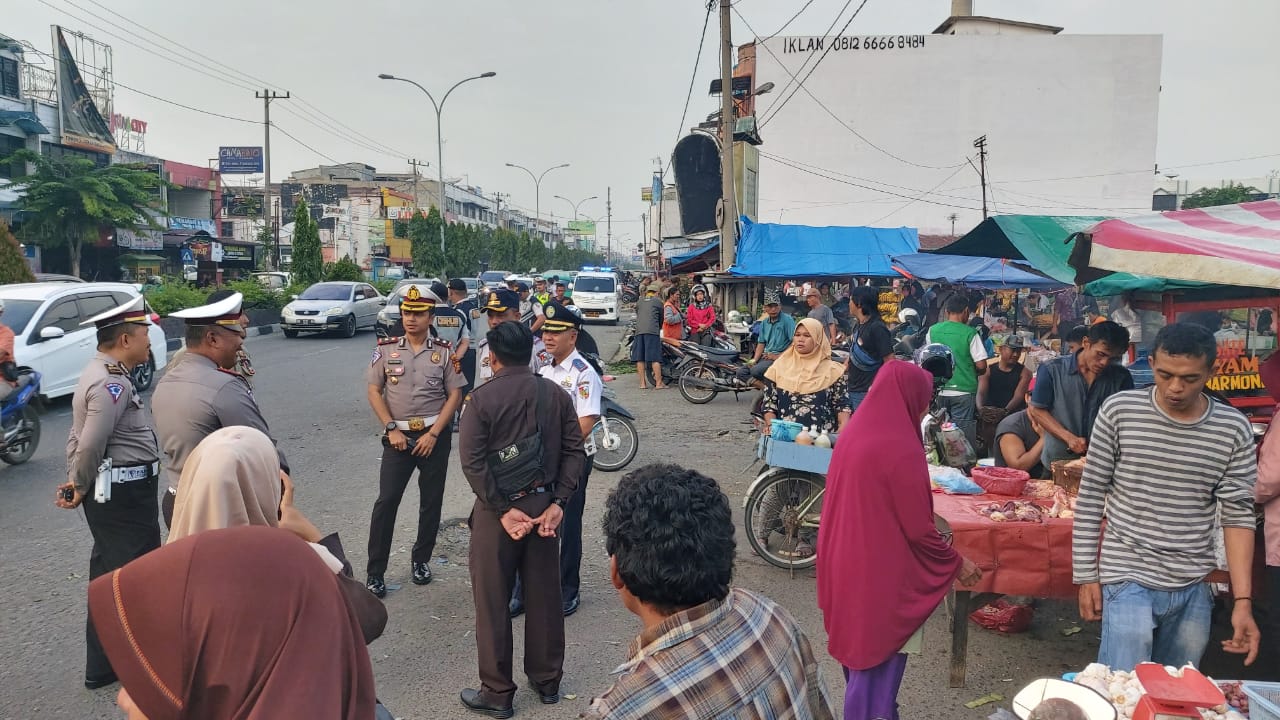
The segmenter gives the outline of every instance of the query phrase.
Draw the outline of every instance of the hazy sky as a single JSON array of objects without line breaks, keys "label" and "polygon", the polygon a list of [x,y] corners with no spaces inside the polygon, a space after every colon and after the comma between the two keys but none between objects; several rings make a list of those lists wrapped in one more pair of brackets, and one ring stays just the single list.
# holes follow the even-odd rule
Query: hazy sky
[{"label": "hazy sky", "polygon": [[[539,170],[568,161],[572,167],[550,172],[542,186],[542,214],[569,215],[569,203],[551,198],[601,196],[581,206],[583,215],[603,217],[605,188],[613,188],[615,235],[641,236],[639,189],[648,182],[656,156],[667,156],[677,135],[719,107],[706,88],[718,71],[718,29],[713,13],[685,124],[680,124],[705,12],[704,0],[543,0],[507,0],[442,2],[229,0],[199,5],[188,0],[37,0],[6,16],[0,32],[50,51],[49,25],[57,23],[113,44],[117,82],[178,103],[252,121],[257,125],[203,115],[117,87],[116,111],[148,121],[148,153],[201,166],[223,145],[261,145],[262,106],[251,90],[263,84],[215,65],[209,72],[234,82],[198,74],[175,63],[209,66],[203,55],[286,90],[367,137],[356,137],[296,99],[274,103],[272,117],[279,127],[336,162],[361,161],[387,171],[405,171],[409,155],[432,163],[424,172],[436,175],[435,118],[427,98],[409,84],[377,80],[380,71],[415,79],[439,97],[455,80],[492,69],[498,77],[466,84],[451,96],[444,112],[445,172],[486,190],[512,193],[515,205],[533,210],[533,183],[525,173],[503,166],[510,161]],[[1068,33],[1163,33],[1163,84],[1157,157],[1162,167],[1280,153],[1276,124],[1280,95],[1270,90],[1280,66],[1274,43],[1280,12],[1278,0],[975,0],[975,13],[1064,26]],[[949,14],[951,0],[869,0],[848,34],[929,33]],[[804,4],[803,0],[737,0],[736,7],[759,33],[773,33]],[[276,132],[273,136],[273,176],[331,161]],[[844,0],[814,0],[785,34],[824,35]],[[1183,178],[1258,177],[1280,166],[1280,157],[1186,170]],[[334,127],[329,133],[295,114],[301,110]],[[752,37],[735,17],[735,43]],[[370,149],[368,137],[396,152]],[[943,115],[917,122],[947,122]]]}]

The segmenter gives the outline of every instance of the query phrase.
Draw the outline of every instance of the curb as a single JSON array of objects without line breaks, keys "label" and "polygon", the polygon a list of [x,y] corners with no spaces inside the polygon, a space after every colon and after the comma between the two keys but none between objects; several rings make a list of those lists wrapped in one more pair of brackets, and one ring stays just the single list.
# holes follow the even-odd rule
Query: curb
[{"label": "curb", "polygon": [[[271,324],[261,326],[251,327],[246,330],[246,336],[259,336],[271,334],[277,331],[278,324]],[[184,338],[166,338],[167,351],[174,352],[180,349],[184,346]]]}]

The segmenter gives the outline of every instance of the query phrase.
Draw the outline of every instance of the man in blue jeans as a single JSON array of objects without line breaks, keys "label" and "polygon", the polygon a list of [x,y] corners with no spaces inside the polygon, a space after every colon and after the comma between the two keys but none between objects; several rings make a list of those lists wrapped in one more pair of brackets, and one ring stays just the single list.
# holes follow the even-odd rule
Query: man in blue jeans
[{"label": "man in blue jeans", "polygon": [[1210,331],[1189,322],[1165,326],[1157,335],[1151,357],[1155,387],[1118,392],[1101,405],[1090,438],[1073,527],[1073,574],[1083,620],[1103,620],[1099,662],[1126,672],[1145,660],[1176,667],[1189,663],[1199,664],[1209,640],[1213,597],[1205,578],[1220,566],[1214,544],[1221,532],[1231,584],[1233,637],[1223,642],[1224,651],[1246,655],[1245,665],[1252,664],[1258,652],[1260,634],[1252,613],[1252,560],[1256,522],[1253,505],[1257,469],[1251,424],[1239,411],[1204,394],[1205,384],[1214,373],[1216,342]]},{"label": "man in blue jeans", "polygon": [[939,404],[948,410],[951,418],[962,431],[972,447],[977,448],[976,431],[976,398],[980,376],[986,373],[988,358],[985,347],[977,331],[968,324],[970,310],[969,301],[964,295],[957,293],[947,299],[944,308],[946,320],[935,324],[929,329],[926,338],[926,343],[940,343],[951,349],[955,362],[953,375],[937,396]]}]

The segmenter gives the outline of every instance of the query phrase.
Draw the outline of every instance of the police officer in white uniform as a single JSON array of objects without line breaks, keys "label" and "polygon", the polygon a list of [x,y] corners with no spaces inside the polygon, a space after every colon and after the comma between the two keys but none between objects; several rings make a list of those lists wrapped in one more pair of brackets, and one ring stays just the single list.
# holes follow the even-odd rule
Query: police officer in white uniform
[{"label": "police officer in white uniform", "polygon": [[[508,290],[495,290],[488,294],[488,301],[479,311],[487,315],[489,328],[494,329],[504,321],[521,321],[518,293]],[[490,361],[487,339],[482,337],[477,348],[477,360],[478,366],[475,383],[477,387],[485,382],[493,376],[493,370]],[[530,367],[535,373],[551,361],[551,355],[547,351],[543,342],[535,337]]]},{"label": "police officer in white uniform", "polygon": [[[564,508],[564,518],[561,524],[560,564],[562,609],[565,616],[573,614],[579,607],[580,569],[582,550],[582,518],[585,505],[586,489],[596,448],[590,434],[600,415],[603,384],[599,375],[575,348],[582,317],[573,310],[553,300],[544,306],[543,341],[552,360],[538,371],[542,376],[552,380],[570,395],[576,410],[583,439],[586,458],[578,488]],[[509,608],[513,616],[523,612],[522,591],[518,580]]]}]

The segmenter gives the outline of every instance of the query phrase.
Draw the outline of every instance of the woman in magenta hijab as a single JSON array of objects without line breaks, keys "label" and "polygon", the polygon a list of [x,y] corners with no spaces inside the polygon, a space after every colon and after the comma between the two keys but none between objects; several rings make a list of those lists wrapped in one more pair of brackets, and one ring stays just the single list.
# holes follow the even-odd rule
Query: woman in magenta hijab
[{"label": "woman in magenta hijab", "polygon": [[[911,363],[896,361],[883,365],[862,405],[842,432],[829,471],[819,534],[818,571],[818,601],[824,617],[829,653],[844,666],[846,681],[844,720],[899,719],[896,698],[906,664],[905,646],[913,639],[957,579],[968,587],[981,579],[981,571],[947,544],[934,525],[931,487],[920,432],[920,420],[928,410],[932,391],[932,376]],[[873,587],[897,589],[892,598],[870,591]]]}]

